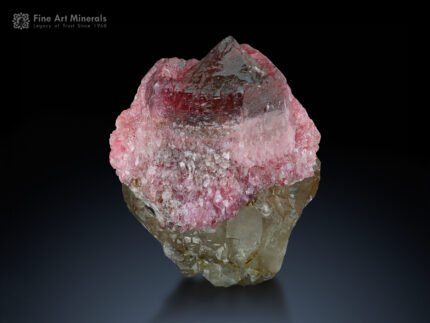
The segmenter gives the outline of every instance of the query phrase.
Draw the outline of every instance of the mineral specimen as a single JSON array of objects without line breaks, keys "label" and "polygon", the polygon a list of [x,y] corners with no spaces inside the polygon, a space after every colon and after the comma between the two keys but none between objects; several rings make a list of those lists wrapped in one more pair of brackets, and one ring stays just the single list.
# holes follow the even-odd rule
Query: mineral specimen
[{"label": "mineral specimen", "polygon": [[261,53],[248,45],[239,45],[233,37],[226,37],[201,60],[160,59],[143,79],[131,107],[121,113],[116,122],[116,129],[110,137],[110,161],[122,182],[125,200],[130,210],[155,238],[160,241],[166,254],[186,276],[191,276],[200,273],[214,285],[222,286],[255,284],[271,278],[280,270],[290,234],[303,209],[315,194],[318,186],[320,165],[316,155],[320,138],[320,134],[302,106],[293,95],[282,73]]}]

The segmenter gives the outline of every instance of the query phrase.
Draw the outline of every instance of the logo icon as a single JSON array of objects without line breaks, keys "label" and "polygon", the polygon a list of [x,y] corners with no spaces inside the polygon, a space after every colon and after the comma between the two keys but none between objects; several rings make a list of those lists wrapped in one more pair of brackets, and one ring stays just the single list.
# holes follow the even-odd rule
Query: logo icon
[{"label": "logo icon", "polygon": [[20,12],[22,13],[15,13],[13,16],[13,28],[16,29],[21,29],[19,30],[27,29],[29,28],[30,20],[29,15],[28,13],[24,13]]}]

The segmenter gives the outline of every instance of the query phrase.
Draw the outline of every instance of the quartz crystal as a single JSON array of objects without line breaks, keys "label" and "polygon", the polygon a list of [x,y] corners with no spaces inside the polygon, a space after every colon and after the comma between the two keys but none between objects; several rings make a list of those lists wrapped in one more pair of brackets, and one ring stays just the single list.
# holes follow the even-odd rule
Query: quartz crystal
[{"label": "quartz crystal", "polygon": [[110,137],[110,161],[122,183],[125,200],[132,213],[162,245],[164,252],[187,277],[202,273],[214,286],[223,286],[256,284],[271,278],[280,270],[290,234],[303,209],[316,193],[319,181],[320,164],[316,156],[320,139],[320,134],[302,106],[292,93],[283,75],[267,57],[248,45],[239,45],[233,37],[226,37],[201,60],[160,59],[143,79],[131,107],[121,113],[116,122],[116,129]]}]

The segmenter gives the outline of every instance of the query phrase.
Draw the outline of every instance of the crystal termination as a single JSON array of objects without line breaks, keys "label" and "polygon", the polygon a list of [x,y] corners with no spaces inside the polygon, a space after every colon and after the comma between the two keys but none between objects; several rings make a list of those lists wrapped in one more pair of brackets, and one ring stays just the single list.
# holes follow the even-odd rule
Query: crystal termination
[{"label": "crystal termination", "polygon": [[318,186],[320,165],[316,155],[320,138],[320,134],[302,106],[293,95],[282,73],[261,53],[248,45],[239,45],[231,36],[221,41],[203,60],[160,59],[143,79],[131,107],[120,114],[110,140],[111,149],[110,160],[123,185],[124,196],[130,210],[162,244],[165,253],[187,277],[200,273],[216,286],[222,286],[255,284],[273,277],[280,269],[290,234],[305,205],[314,197]]}]

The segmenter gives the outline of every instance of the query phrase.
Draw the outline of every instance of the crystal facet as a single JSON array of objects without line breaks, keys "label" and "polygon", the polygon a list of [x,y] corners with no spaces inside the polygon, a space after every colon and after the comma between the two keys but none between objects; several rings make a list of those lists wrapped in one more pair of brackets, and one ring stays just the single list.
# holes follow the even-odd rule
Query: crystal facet
[{"label": "crystal facet", "polygon": [[149,231],[162,243],[165,254],[174,261],[185,275],[190,276],[200,273],[216,286],[229,286],[235,284],[253,284],[272,278],[280,269],[290,233],[304,207],[316,193],[319,180],[319,162],[316,156],[320,134],[302,106],[293,96],[284,76],[265,56],[248,45],[240,45],[231,36],[221,41],[203,60],[160,59],[143,79],[131,107],[120,114],[110,140],[111,150],[110,161],[123,184],[123,191],[128,207]]},{"label": "crystal facet", "polygon": [[199,228],[182,232],[174,228],[162,228],[153,211],[127,187],[123,185],[124,198],[130,210],[149,232],[161,242],[165,253],[179,268],[184,275],[190,277],[200,273],[214,285],[227,287],[235,284],[246,285],[259,283],[272,278],[280,270],[286,250],[289,237],[304,207],[314,196],[317,190],[319,182],[319,163],[315,167],[315,175],[294,184],[281,187],[275,186],[260,192],[256,196],[240,209],[236,216],[213,227]]}]

